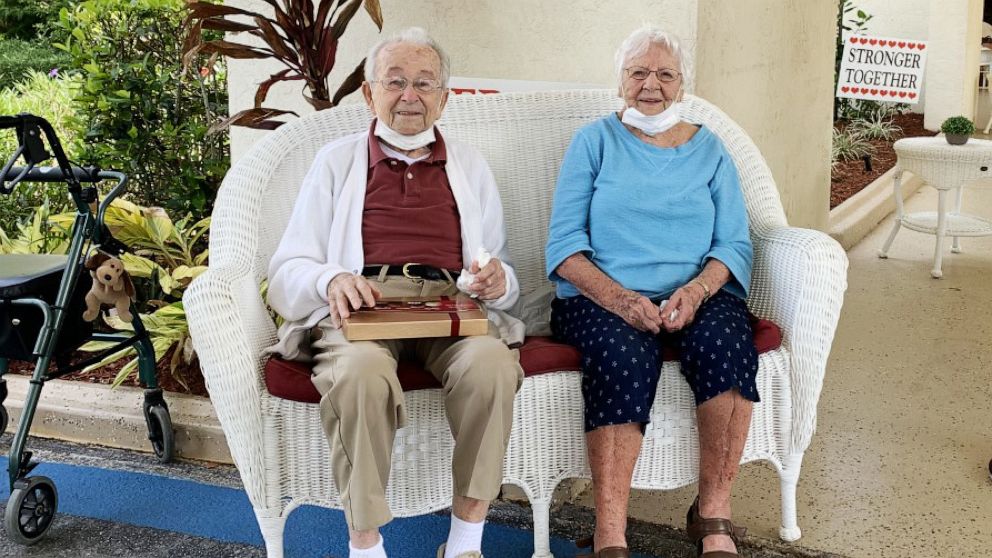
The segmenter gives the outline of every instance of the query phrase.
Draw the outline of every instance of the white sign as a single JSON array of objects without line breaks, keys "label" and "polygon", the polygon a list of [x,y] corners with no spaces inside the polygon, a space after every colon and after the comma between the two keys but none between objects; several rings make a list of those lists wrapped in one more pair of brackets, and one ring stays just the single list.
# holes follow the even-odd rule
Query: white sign
[{"label": "white sign", "polygon": [[923,41],[856,35],[852,35],[845,40],[845,46],[838,80],[837,97],[908,103],[914,104],[919,102],[925,67],[927,43]]}]

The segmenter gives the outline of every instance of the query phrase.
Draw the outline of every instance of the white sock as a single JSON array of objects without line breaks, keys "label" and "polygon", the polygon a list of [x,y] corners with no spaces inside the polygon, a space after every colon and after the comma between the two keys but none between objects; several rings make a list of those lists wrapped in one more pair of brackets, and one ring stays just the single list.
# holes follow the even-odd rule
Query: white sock
[{"label": "white sock", "polygon": [[349,558],[387,558],[384,548],[381,535],[377,544],[371,548],[363,549],[356,549],[349,541]]},{"label": "white sock", "polygon": [[451,526],[445,552],[444,558],[455,558],[460,554],[471,551],[481,552],[481,543],[485,520],[475,523],[466,522],[458,518],[453,514],[451,516]]}]

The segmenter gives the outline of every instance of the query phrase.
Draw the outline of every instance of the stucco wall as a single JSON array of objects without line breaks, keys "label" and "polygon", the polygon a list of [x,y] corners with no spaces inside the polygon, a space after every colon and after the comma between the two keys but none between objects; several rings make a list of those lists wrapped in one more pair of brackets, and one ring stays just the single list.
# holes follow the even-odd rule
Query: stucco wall
[{"label": "stucco wall", "polygon": [[[616,3],[593,0],[460,0],[380,0],[385,21],[382,37],[413,25],[424,27],[450,53],[453,76],[570,82],[614,86],[613,53],[621,41],[634,29],[646,22],[654,22],[680,35],[690,47],[694,42],[696,0],[625,0],[620,10]],[[332,91],[365,55],[368,48],[381,37],[363,9],[355,17],[345,33],[337,55],[338,65],[330,79]],[[232,61],[230,69],[231,111],[241,110],[252,106],[256,84],[283,67],[267,61]],[[311,109],[302,99],[298,85],[274,86],[265,105],[308,113]],[[262,133],[253,131],[236,130],[232,137],[232,154],[235,159]],[[228,0],[227,4],[261,11],[259,0]],[[360,93],[347,98],[347,102],[361,102]]]},{"label": "stucco wall", "polygon": [[942,0],[931,0],[930,13],[931,27],[926,75],[926,82],[928,90],[924,126],[935,131],[947,117],[961,115],[974,118],[980,50],[982,4],[981,0],[957,0],[953,2]]},{"label": "stucco wall", "polygon": [[872,35],[920,40],[927,40],[929,32],[930,0],[855,0],[855,5],[874,17],[868,24],[868,33]]},{"label": "stucco wall", "polygon": [[698,93],[721,107],[747,131],[764,155],[777,182],[790,225],[821,229],[825,227],[829,209],[830,154],[836,4],[835,0],[812,0],[799,3],[761,2],[722,2],[720,9],[700,10],[699,17],[696,78]]}]

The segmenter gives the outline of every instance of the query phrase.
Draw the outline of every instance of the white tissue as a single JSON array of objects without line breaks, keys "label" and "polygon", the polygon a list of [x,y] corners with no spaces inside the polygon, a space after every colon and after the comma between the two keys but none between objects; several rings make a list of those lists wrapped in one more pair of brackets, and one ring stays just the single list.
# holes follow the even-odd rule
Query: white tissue
[{"label": "white tissue", "polygon": [[[679,312],[678,309],[673,309],[669,316],[669,321],[674,321],[678,315]],[[666,306],[670,300],[666,299],[659,302],[659,310],[664,310],[665,306]]]},{"label": "white tissue", "polygon": [[[478,295],[469,291],[468,288],[475,280],[475,274],[470,273],[469,269],[463,269],[456,282],[457,289],[468,294],[475,299]],[[486,266],[492,258],[490,253],[482,247],[477,249],[475,261],[478,263],[480,269]]]}]

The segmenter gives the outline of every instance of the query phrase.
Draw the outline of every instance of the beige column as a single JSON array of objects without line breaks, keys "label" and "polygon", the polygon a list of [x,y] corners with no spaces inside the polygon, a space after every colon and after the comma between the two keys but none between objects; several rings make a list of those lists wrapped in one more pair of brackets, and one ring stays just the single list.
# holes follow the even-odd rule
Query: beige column
[{"label": "beige column", "polygon": [[951,116],[963,115],[973,119],[977,86],[983,5],[980,0],[930,0],[930,22],[926,79],[926,100],[924,124],[927,129],[937,130],[945,119]]},{"label": "beige column", "polygon": [[831,127],[832,123],[833,79],[837,2],[833,0],[812,0],[800,2],[784,2],[772,0],[750,0],[738,2],[699,2],[696,53],[696,93],[720,106],[748,132],[766,158],[778,186],[789,223],[795,226],[825,229],[829,210]]}]

